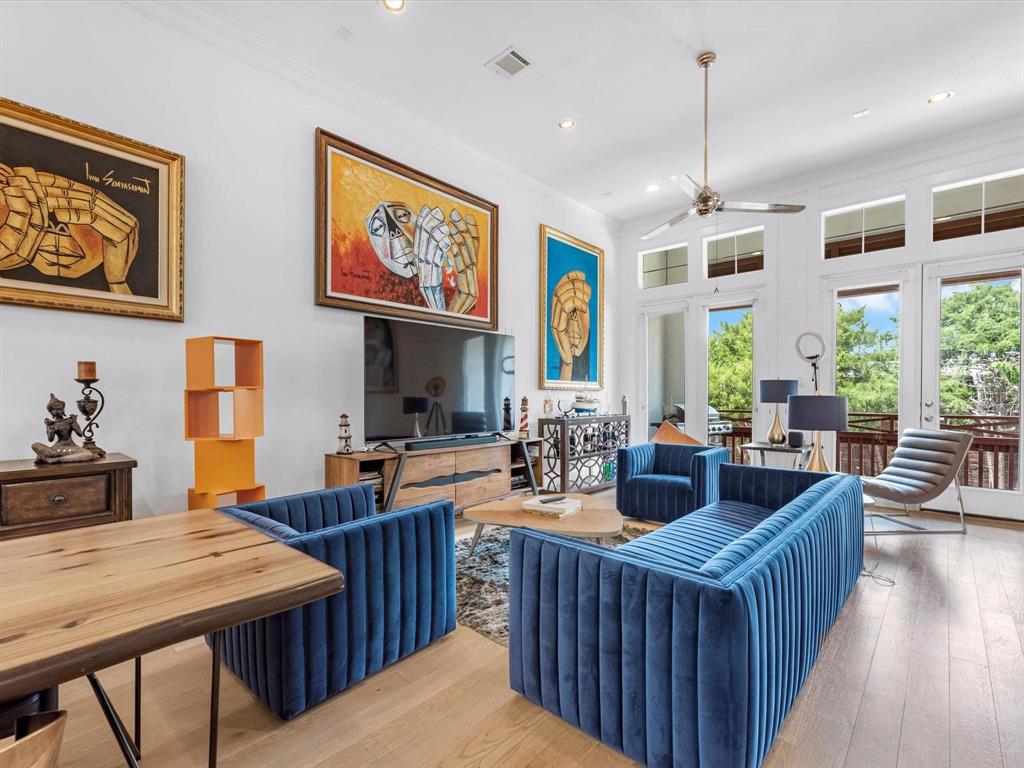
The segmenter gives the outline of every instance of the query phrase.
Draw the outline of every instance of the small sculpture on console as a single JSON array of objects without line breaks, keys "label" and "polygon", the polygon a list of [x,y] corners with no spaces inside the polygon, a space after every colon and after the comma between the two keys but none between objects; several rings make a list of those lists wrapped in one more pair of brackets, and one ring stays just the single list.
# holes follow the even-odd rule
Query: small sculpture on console
[{"label": "small sculpture on console", "polygon": [[68,416],[65,412],[66,404],[52,393],[46,407],[52,418],[44,418],[47,440],[57,440],[52,445],[41,443],[33,443],[31,447],[37,456],[36,463],[71,463],[97,460],[101,455],[77,444],[72,435],[85,436],[75,414]]},{"label": "small sculpture on console", "polygon": [[338,447],[336,453],[340,455],[347,455],[353,453],[351,431],[349,417],[347,413],[341,413],[339,419],[338,430]]}]

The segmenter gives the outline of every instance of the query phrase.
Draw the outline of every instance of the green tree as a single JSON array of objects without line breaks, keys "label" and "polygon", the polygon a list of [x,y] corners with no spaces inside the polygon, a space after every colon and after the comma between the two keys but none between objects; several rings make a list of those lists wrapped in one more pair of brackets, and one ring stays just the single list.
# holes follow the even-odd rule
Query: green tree
[{"label": "green tree", "polygon": [[[866,306],[846,310],[840,302],[836,311],[836,394],[848,397],[848,410],[852,413],[896,413],[898,409],[899,388],[899,353],[898,336],[894,331],[871,328],[866,319]],[[894,325],[899,321],[893,318]]]},{"label": "green tree", "polygon": [[992,281],[975,283],[965,290],[944,292],[941,302],[940,361],[940,400],[942,412],[1014,416],[1020,413],[1021,356],[1020,341],[1020,281]]},{"label": "green tree", "polygon": [[746,312],[737,323],[724,322],[717,331],[709,334],[708,349],[708,403],[719,410],[727,409],[751,410],[753,403],[753,312]]}]

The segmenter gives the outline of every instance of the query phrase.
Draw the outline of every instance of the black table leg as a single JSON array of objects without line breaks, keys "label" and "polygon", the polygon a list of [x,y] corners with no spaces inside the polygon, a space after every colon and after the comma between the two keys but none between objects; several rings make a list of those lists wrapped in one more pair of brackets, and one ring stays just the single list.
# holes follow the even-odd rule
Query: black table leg
[{"label": "black table leg", "polygon": [[131,768],[140,768],[139,761],[141,753],[138,747],[129,735],[117,712],[95,674],[91,673],[86,676],[93,689],[94,693],[112,731],[127,765]]},{"label": "black table leg", "polygon": [[531,461],[527,444],[525,440],[520,440],[519,443],[524,460],[526,476],[530,486],[533,495],[538,495],[539,491],[533,469],[533,465]]},{"label": "black table leg", "polygon": [[223,631],[215,631],[212,636],[211,698],[209,732],[209,753],[208,764],[209,768],[216,768],[217,762],[219,705],[220,671],[221,649],[223,635]]},{"label": "black table leg", "polygon": [[141,754],[141,691],[142,677],[141,656],[135,658],[135,700],[134,723],[134,741],[137,749]]}]

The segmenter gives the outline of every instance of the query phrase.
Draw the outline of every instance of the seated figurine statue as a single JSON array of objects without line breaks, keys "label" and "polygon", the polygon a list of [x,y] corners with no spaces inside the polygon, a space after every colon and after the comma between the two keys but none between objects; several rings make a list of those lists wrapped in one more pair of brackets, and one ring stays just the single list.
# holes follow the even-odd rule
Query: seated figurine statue
[{"label": "seated figurine statue", "polygon": [[90,461],[99,458],[98,454],[75,443],[72,435],[84,436],[75,414],[69,416],[65,415],[65,402],[57,398],[52,392],[46,407],[52,418],[44,418],[48,440],[56,440],[55,444],[33,443],[31,447],[37,456],[36,463],[68,463]]}]

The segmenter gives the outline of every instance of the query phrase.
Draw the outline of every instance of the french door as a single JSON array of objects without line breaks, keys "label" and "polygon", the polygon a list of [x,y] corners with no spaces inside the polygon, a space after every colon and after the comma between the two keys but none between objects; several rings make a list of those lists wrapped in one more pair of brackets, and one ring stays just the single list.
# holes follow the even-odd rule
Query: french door
[{"label": "french door", "polygon": [[[920,400],[919,426],[926,428],[944,428],[970,432],[975,436],[960,478],[967,513],[1024,520],[1024,494],[1022,490],[1021,418],[1022,284],[1022,256],[1018,253],[1003,257],[928,265],[923,268],[921,311]],[[951,488],[927,507],[953,511],[957,504],[955,488]]]}]

